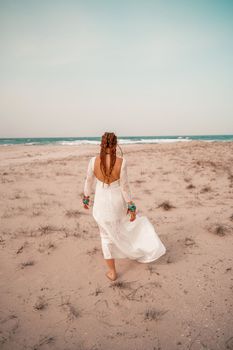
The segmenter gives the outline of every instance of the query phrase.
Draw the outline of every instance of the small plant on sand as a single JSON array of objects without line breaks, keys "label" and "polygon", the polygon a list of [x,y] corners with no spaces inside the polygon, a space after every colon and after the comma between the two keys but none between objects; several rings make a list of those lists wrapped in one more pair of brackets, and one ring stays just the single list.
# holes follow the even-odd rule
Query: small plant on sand
[{"label": "small plant on sand", "polygon": [[22,253],[23,249],[28,245],[28,241],[26,241],[22,244],[24,245],[22,245],[17,249],[16,254]]},{"label": "small plant on sand", "polygon": [[120,281],[116,281],[114,282],[109,286],[112,288],[126,289],[130,287],[129,286],[130,282]]},{"label": "small plant on sand", "polygon": [[[61,297],[62,301],[60,305],[61,306],[67,310],[68,308],[68,315],[69,319],[76,318],[82,317],[81,316],[81,311],[77,310],[79,309],[73,305],[70,301],[70,295],[68,298],[64,298],[63,296]],[[67,300],[64,300],[65,299]]]},{"label": "small plant on sand", "polygon": [[69,310],[70,318],[76,318],[80,317],[80,313],[77,308],[73,305],[69,303],[68,306],[69,306]]},{"label": "small plant on sand", "polygon": [[168,264],[172,263],[173,261],[171,257],[169,255],[166,261]]},{"label": "small plant on sand", "polygon": [[138,179],[134,181],[136,184],[140,184],[145,182],[147,180],[140,179]]},{"label": "small plant on sand", "polygon": [[41,225],[38,230],[40,231],[41,235],[47,234],[48,233],[54,230],[54,228],[50,225]]},{"label": "small plant on sand", "polygon": [[184,242],[186,246],[191,246],[195,245],[195,241],[191,238],[189,237],[185,237],[185,241]]},{"label": "small plant on sand", "polygon": [[150,272],[150,276],[151,275],[154,273],[156,273],[156,275],[159,275],[159,272],[156,271],[156,267],[153,265],[147,265],[146,270]]},{"label": "small plant on sand", "polygon": [[218,236],[225,236],[227,232],[228,232],[230,228],[226,225],[216,223],[212,225],[207,227],[207,230],[211,233]]},{"label": "small plant on sand", "polygon": [[99,247],[95,247],[92,249],[87,251],[86,253],[89,255],[94,255],[95,254],[100,250]]},{"label": "small plant on sand", "polygon": [[228,178],[232,184],[233,181],[233,175],[230,169],[228,167],[227,170],[228,174]]},{"label": "small plant on sand", "polygon": [[202,193],[209,192],[211,191],[211,187],[209,186],[204,186],[201,190],[200,192]]},{"label": "small plant on sand", "polygon": [[187,189],[191,189],[195,188],[195,184],[194,186],[192,183],[186,186]]},{"label": "small plant on sand", "polygon": [[45,336],[41,338],[38,343],[33,345],[32,348],[33,350],[37,350],[46,344],[54,344],[56,340],[57,339],[53,336]]},{"label": "small plant on sand", "polygon": [[40,228],[39,226],[38,230],[41,234],[42,235],[48,234],[54,232],[63,231],[64,233],[65,229],[64,227],[58,227],[51,225],[40,225]]},{"label": "small plant on sand", "polygon": [[40,296],[39,295],[38,299],[35,304],[34,307],[35,310],[41,310],[45,309],[48,305],[45,300],[44,297]]},{"label": "small plant on sand", "polygon": [[144,314],[144,319],[147,320],[155,320],[157,321],[161,319],[162,317],[167,311],[163,310],[158,310],[153,308],[151,309],[147,309]]},{"label": "small plant on sand", "polygon": [[150,272],[151,275],[155,270],[154,266],[150,265],[147,265],[146,269]]},{"label": "small plant on sand", "polygon": [[163,209],[167,211],[173,208],[175,208],[175,206],[174,206],[167,200],[164,201],[158,205],[158,208],[162,207]]},{"label": "small plant on sand", "polygon": [[62,306],[65,306],[68,310],[68,315],[69,319],[79,318],[81,315],[80,311],[73,305],[69,302],[71,301],[68,301],[62,304]]},{"label": "small plant on sand", "polygon": [[98,286],[95,290],[95,296],[97,296],[101,293],[103,293],[103,290],[99,287]]},{"label": "small plant on sand", "polygon": [[215,229],[214,233],[219,236],[224,236],[225,234],[226,229],[225,228],[223,225],[217,225],[217,227]]},{"label": "small plant on sand", "polygon": [[32,260],[28,260],[28,261],[21,263],[21,268],[24,268],[25,267],[34,265],[36,263]]},{"label": "small plant on sand", "polygon": [[78,210],[66,210],[66,211],[65,215],[70,218],[73,217],[79,217],[82,213]]},{"label": "small plant on sand", "polygon": [[74,231],[73,236],[77,238],[82,238],[82,234],[80,232],[76,231]]}]

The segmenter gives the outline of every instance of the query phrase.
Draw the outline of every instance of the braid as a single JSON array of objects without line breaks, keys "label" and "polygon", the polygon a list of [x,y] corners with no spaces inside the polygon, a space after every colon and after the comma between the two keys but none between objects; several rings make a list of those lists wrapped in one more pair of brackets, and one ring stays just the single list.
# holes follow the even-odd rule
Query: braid
[{"label": "braid", "polygon": [[[110,185],[109,180],[110,180],[110,176],[112,172],[114,165],[116,161],[116,146],[118,145],[119,146],[117,142],[117,136],[112,132],[105,132],[102,136],[101,141],[100,160],[100,168],[105,180],[105,177],[107,177],[107,181],[108,185]],[[107,174],[106,163],[106,148],[110,148],[110,165],[109,174]],[[124,154],[123,153],[120,147],[120,149],[122,154]]]}]

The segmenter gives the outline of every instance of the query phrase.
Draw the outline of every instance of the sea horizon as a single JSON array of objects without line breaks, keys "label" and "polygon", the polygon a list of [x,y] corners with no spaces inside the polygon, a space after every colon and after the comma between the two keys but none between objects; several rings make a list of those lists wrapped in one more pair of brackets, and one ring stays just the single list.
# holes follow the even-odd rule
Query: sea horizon
[{"label": "sea horizon", "polygon": [[[146,136],[118,136],[118,140],[119,144],[133,144],[140,143],[138,144],[160,143],[183,142],[187,142],[195,140],[203,141],[208,142],[216,142],[214,141],[223,142],[228,142],[233,141],[233,134],[204,135],[178,135]],[[81,137],[43,137],[11,138],[0,138],[0,146],[15,145],[46,145],[50,144],[59,145],[70,145],[93,144],[100,144],[101,137],[96,137],[85,136]]]}]

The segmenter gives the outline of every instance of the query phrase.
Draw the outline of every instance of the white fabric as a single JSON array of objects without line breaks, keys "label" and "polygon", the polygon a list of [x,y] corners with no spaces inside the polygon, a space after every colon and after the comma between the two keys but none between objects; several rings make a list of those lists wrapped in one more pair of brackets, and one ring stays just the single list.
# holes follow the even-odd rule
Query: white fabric
[{"label": "white fabric", "polygon": [[93,184],[96,183],[92,212],[94,218],[98,225],[100,235],[103,254],[105,259],[120,258],[127,258],[135,260],[139,262],[146,263],[153,261],[157,259],[166,253],[166,249],[155,231],[153,226],[147,217],[137,213],[135,221],[130,222],[130,215],[127,215],[127,204],[132,198],[128,180],[127,167],[127,163],[124,157],[121,167],[120,178],[109,185],[96,178],[94,174],[94,162],[96,157],[92,157],[89,162],[84,187],[84,195],[90,196],[93,189]]}]

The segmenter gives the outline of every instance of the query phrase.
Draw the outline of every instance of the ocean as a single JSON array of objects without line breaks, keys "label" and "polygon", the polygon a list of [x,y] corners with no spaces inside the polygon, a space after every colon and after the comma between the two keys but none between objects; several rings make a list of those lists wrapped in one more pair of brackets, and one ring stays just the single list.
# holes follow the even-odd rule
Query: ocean
[{"label": "ocean", "polygon": [[[208,142],[215,142],[213,141],[226,142],[233,141],[233,135],[179,135],[175,136],[118,136],[118,140],[119,144],[133,144],[137,143],[142,144],[157,143],[180,142],[188,142],[194,140],[198,140]],[[50,144],[57,145],[69,145],[92,144],[100,144],[101,137],[56,137],[46,138],[40,137],[42,138],[0,138],[0,146],[12,145],[46,145]]]}]

